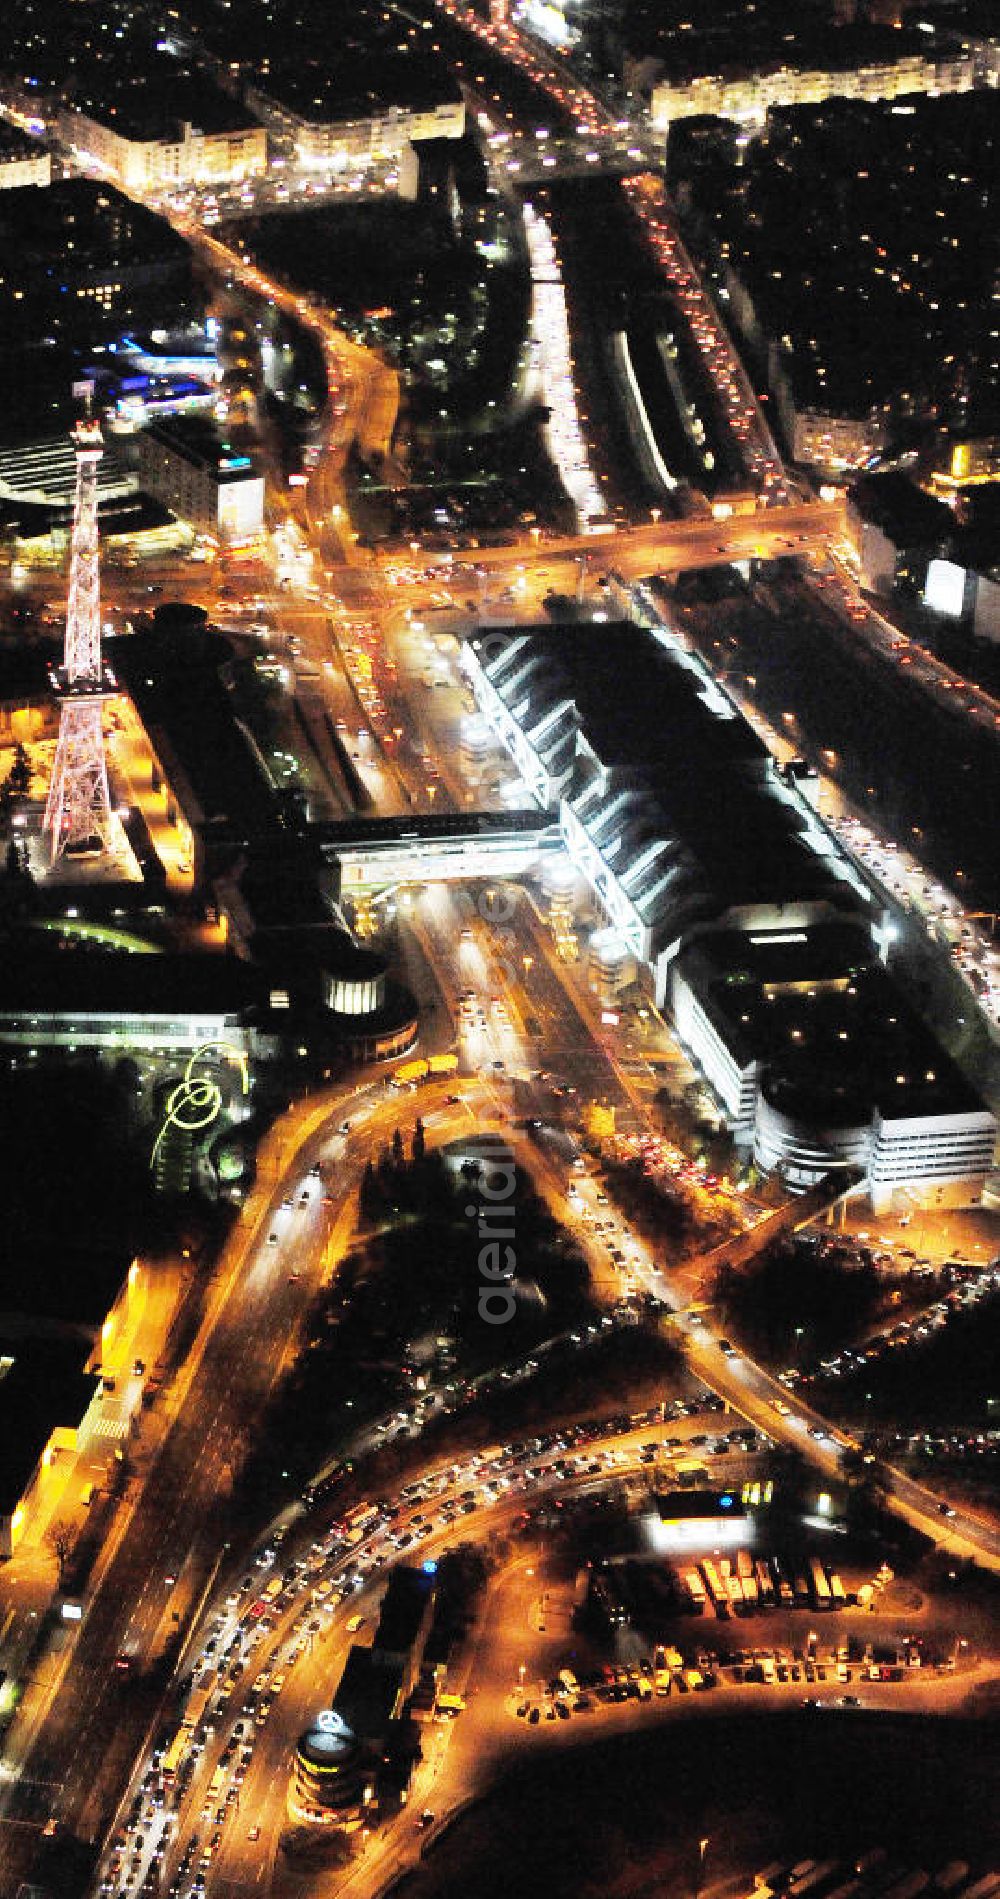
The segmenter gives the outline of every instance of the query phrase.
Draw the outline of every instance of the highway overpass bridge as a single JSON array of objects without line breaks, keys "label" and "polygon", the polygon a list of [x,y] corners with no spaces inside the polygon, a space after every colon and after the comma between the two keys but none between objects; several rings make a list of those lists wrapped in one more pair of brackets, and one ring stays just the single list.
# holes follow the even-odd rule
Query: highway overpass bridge
[{"label": "highway overpass bridge", "polygon": [[[652,510],[650,523],[603,526],[571,535],[536,535],[526,529],[518,540],[501,545],[443,554],[425,550],[421,558],[440,571],[448,570],[457,578],[480,569],[522,564],[528,572],[560,558],[582,555],[640,579],[658,571],[674,571],[753,558],[772,558],[783,553],[804,553],[807,548],[822,550],[845,533],[845,506],[840,497],[830,502],[800,501],[714,518],[710,513],[684,518],[660,518],[660,509]],[[402,558],[398,551],[377,556],[378,561],[393,567]]]},{"label": "highway overpass bridge", "polygon": [[340,897],[358,896],[398,884],[517,877],[530,873],[544,853],[563,847],[558,825],[547,813],[532,809],[507,812],[482,811],[334,820],[311,828],[325,858],[337,872]]}]

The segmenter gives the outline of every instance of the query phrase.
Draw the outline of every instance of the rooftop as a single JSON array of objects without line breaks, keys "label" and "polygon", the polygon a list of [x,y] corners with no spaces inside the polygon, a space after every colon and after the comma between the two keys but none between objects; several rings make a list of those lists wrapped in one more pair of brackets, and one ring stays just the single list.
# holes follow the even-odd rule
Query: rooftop
[{"label": "rooftop", "polygon": [[253,75],[253,88],[307,123],[339,123],[380,116],[394,110],[427,110],[461,102],[461,91],[445,65],[411,52],[389,49],[349,51],[333,62],[324,54],[314,58],[287,51],[285,57],[275,57],[273,47],[269,71]]},{"label": "rooftop", "polygon": [[220,483],[238,482],[253,478],[258,472],[250,455],[234,447],[218,433],[210,421],[193,415],[179,415],[155,420],[146,427],[144,434],[149,440],[159,443],[198,469],[209,469]]},{"label": "rooftop", "polygon": [[77,1247],[67,1243],[64,1234],[57,1244],[46,1243],[39,1258],[32,1257],[34,1246],[33,1230],[29,1226],[17,1240],[0,1246],[0,1338],[69,1340],[75,1346],[93,1340],[125,1282],[130,1262],[126,1254],[93,1231],[79,1234]]},{"label": "rooftop", "polygon": [[681,952],[677,969],[695,988],[703,1009],[742,1065],[761,1064],[766,1097],[789,1113],[799,1111],[831,1126],[862,1124],[876,1107],[885,1120],[978,1111],[983,1104],[880,963],[873,963],[870,943],[861,928],[835,923],[797,932],[750,935],[733,931],[714,932],[696,939]]},{"label": "rooftop", "polygon": [[67,1018],[77,1015],[138,1016],[173,1012],[193,1016],[239,1015],[267,1004],[268,979],[242,958],[223,953],[134,955],[107,948],[51,946],[35,932],[28,931],[7,939],[0,950],[0,1020],[33,1012]]},{"label": "rooftop", "polygon": [[898,545],[929,547],[951,542],[955,529],[955,515],[945,504],[926,494],[900,471],[863,477],[851,486],[850,497],[864,520],[877,525]]},{"label": "rooftop", "polygon": [[231,700],[220,676],[220,669],[232,656],[231,648],[221,637],[193,623],[186,630],[154,628],[115,642],[109,657],[155,743],[162,732],[201,812],[202,829],[236,844],[262,833],[272,834],[277,822],[276,803],[268,781],[237,725]]},{"label": "rooftop", "polygon": [[833,858],[812,848],[803,812],[780,792],[766,748],[698,661],[631,622],[498,630],[470,643],[487,654],[488,677],[539,753],[562,798],[613,868],[647,926],[662,936],[733,906],[797,900],[851,907],[852,899]]},{"label": "rooftop", "polygon": [[49,155],[49,149],[40,139],[31,136],[6,120],[0,119],[0,164],[34,158],[43,158]]},{"label": "rooftop", "polygon": [[387,1654],[407,1654],[417,1638],[433,1603],[436,1586],[434,1572],[401,1566],[393,1571],[382,1601],[379,1620],[374,1640],[376,1648]]},{"label": "rooftop", "polygon": [[686,1489],[657,1494],[654,1501],[657,1513],[661,1521],[712,1519],[727,1515],[735,1520],[746,1515],[738,1491],[720,1490]]},{"label": "rooftop", "polygon": [[187,128],[205,134],[231,134],[250,130],[260,122],[230,95],[221,91],[204,73],[186,69],[171,57],[150,55],[148,67],[138,70],[123,59],[121,67],[101,64],[91,73],[83,72],[73,86],[72,107],[132,142],[179,141]]},{"label": "rooftop", "polygon": [[0,1466],[0,1513],[8,1515],[16,1508],[52,1432],[58,1426],[75,1427],[80,1421],[98,1385],[97,1377],[82,1370],[91,1348],[87,1337],[10,1337],[0,1325],[0,1442],[4,1446]]},{"label": "rooftop", "polygon": [[863,22],[847,25],[832,25],[807,14],[797,20],[786,12],[783,19],[752,23],[746,16],[716,31],[700,29],[685,34],[650,31],[642,51],[663,63],[665,80],[678,84],[703,75],[737,78],[749,73],[762,74],[784,70],[854,72],[864,67],[895,64],[908,57],[942,57],[954,52],[958,44],[955,34],[922,34],[914,28],[898,28]]},{"label": "rooftop", "polygon": [[66,259],[75,281],[88,268],[113,268],[123,263],[136,268],[151,258],[187,258],[187,245],[164,221],[124,196],[113,185],[80,178],[54,180],[48,187],[22,186],[0,192],[0,255],[17,263],[9,278],[15,284],[41,266],[51,275],[53,265]]},{"label": "rooftop", "polygon": [[328,17],[305,0],[242,0],[237,17],[229,11],[193,0],[192,11],[214,52],[228,63],[239,63],[248,85],[308,123],[331,123],[370,118],[397,109],[424,109],[461,100],[461,92],[444,59],[432,54],[426,43],[438,35],[413,33],[409,19],[365,0],[337,0],[336,57],[331,57]]},{"label": "rooftop", "polygon": [[389,1724],[398,1714],[403,1682],[403,1665],[394,1654],[355,1644],[349,1650],[343,1673],[333,1700],[333,1710],[351,1732],[363,1741],[376,1741],[383,1737]]}]

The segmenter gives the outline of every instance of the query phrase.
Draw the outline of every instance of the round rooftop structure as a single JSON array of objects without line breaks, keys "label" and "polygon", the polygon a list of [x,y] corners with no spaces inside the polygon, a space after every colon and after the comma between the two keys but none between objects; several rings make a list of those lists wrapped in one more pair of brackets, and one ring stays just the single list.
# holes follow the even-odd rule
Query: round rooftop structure
[{"label": "round rooftop structure", "polygon": [[346,936],[333,947],[327,947],[324,958],[325,999],[328,1007],[337,1014],[353,1017],[375,1014],[385,1003],[387,973],[384,958],[376,952],[357,945]]},{"label": "round rooftop structure", "polygon": [[295,1804],[307,1813],[326,1815],[342,1824],[356,1822],[364,1803],[366,1783],[370,1769],[363,1747],[343,1717],[334,1709],[322,1709],[300,1737],[295,1754],[293,1778]]},{"label": "round rooftop structure", "polygon": [[359,1743],[347,1723],[333,1708],[320,1711],[311,1725],[300,1737],[296,1751],[301,1761],[322,1773],[334,1774],[342,1771],[352,1763],[359,1753]]},{"label": "round rooftop structure", "polygon": [[542,858],[540,874],[543,890],[548,898],[569,896],[575,887],[576,872],[571,860],[566,852],[560,849],[546,852]]}]

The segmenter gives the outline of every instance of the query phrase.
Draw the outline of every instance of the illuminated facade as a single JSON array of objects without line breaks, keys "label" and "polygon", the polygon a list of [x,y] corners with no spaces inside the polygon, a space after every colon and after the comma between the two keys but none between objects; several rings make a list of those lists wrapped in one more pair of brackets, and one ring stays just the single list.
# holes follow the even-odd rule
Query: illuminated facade
[{"label": "illuminated facade", "polygon": [[369,114],[337,116],[332,102],[329,117],[309,117],[305,111],[256,87],[247,92],[248,104],[268,125],[294,139],[296,160],[300,166],[335,171],[402,156],[412,144],[431,139],[461,139],[465,129],[465,105],[461,99],[422,106],[375,107]]},{"label": "illuminated facade", "polygon": [[267,168],[267,134],[262,124],[210,132],[186,123],[177,126],[172,137],[143,137],[137,126],[126,132],[91,113],[67,109],[59,114],[59,134],[80,157],[93,160],[123,189],[135,195],[193,185],[228,184],[264,174]]},{"label": "illuminated facade", "polygon": [[676,119],[705,115],[732,119],[742,123],[763,124],[771,108],[798,105],[816,105],[833,98],[888,102],[912,94],[931,95],[972,91],[978,82],[980,69],[979,55],[965,51],[939,59],[910,51],[898,59],[861,63],[853,68],[807,69],[783,64],[771,70],[732,75],[705,73],[679,81],[664,80],[654,87],[652,95],[652,121],[654,128],[665,133]]},{"label": "illuminated facade", "polygon": [[837,476],[863,468],[886,446],[887,430],[877,415],[853,416],[826,411],[798,402],[790,378],[775,376],[775,394],[785,434],[793,461]]},{"label": "illuminated facade", "polygon": [[373,1764],[367,1752],[341,1715],[334,1708],[321,1710],[308,1730],[301,1736],[296,1749],[289,1803],[292,1813],[311,1818],[321,1817],[348,1830],[360,1825],[365,1809],[372,1797],[374,1778]]},{"label": "illuminated facade", "polygon": [[7,127],[0,130],[0,190],[16,188],[24,186],[47,187],[51,181],[51,153],[36,142],[25,138],[16,142],[5,136]]},{"label": "illuminated facade", "polygon": [[[90,1345],[86,1337],[88,1326],[80,1309],[71,1316],[46,1313],[36,1320],[20,1313],[9,1337],[0,1327],[0,1430],[5,1448],[0,1475],[0,1560],[10,1557],[18,1547],[37,1539],[54,1505],[75,1500],[82,1468],[99,1466],[128,1431],[130,1419],[141,1402],[143,1379],[133,1371],[135,1344],[147,1310],[148,1274],[140,1261],[133,1261]],[[5,1301],[18,1295],[4,1288]]]},{"label": "illuminated facade", "polygon": [[264,520],[264,477],[256,471],[252,458],[221,441],[210,427],[191,419],[178,418],[151,424],[136,437],[139,484],[187,522],[229,543],[252,538],[262,532]]}]

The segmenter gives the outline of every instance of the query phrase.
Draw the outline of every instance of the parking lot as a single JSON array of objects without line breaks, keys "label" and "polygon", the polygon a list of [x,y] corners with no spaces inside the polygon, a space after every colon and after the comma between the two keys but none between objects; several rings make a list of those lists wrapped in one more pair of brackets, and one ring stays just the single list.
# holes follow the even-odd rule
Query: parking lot
[{"label": "parking lot", "polygon": [[681,1648],[659,1645],[637,1661],[576,1670],[566,1667],[547,1680],[523,1685],[508,1694],[504,1710],[526,1733],[544,1726],[594,1720],[605,1714],[616,1725],[638,1706],[668,1702],[674,1707],[690,1696],[718,1695],[734,1708],[766,1698],[769,1704],[818,1710],[907,1707],[911,1690],[919,1690],[922,1707],[930,1689],[944,1689],[951,1701],[957,1683],[963,1695],[985,1671],[957,1637],[952,1644],[929,1647],[917,1637],[869,1642],[860,1634],[841,1641],[821,1640],[811,1631],[795,1643],[748,1647],[685,1645]]}]

